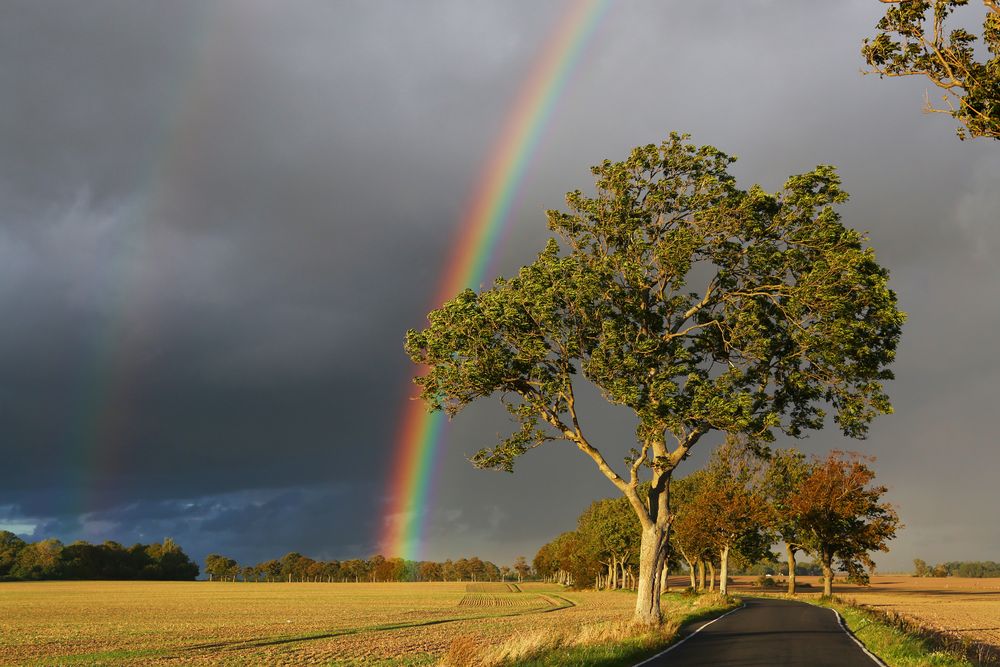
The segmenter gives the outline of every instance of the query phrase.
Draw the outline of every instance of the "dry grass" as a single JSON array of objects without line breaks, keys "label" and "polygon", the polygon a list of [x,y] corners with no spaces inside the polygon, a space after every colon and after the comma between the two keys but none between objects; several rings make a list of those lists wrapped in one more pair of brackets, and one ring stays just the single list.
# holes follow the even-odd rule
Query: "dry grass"
[{"label": "dry grass", "polygon": [[556,631],[545,629],[519,634],[499,643],[485,644],[476,635],[467,635],[455,638],[439,664],[443,667],[499,667],[519,664],[549,652],[579,646],[587,646],[621,641],[638,637],[646,637],[648,641],[672,637],[678,630],[677,624],[667,623],[652,632],[646,627],[637,626],[627,619],[586,625],[578,628],[561,628]]}]

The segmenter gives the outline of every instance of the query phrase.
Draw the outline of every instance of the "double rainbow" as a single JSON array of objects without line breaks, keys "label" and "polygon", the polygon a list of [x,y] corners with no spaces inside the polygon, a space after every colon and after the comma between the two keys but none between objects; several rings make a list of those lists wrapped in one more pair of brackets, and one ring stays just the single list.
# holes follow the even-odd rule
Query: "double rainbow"
[{"label": "double rainbow", "polygon": [[[610,5],[610,0],[570,0],[568,9],[547,41],[547,45],[521,89],[503,130],[482,173],[467,213],[463,218],[460,237],[452,252],[432,305],[436,307],[468,287],[478,289],[486,277],[490,262],[510,221],[510,213],[529,165],[556,104],[587,44]],[[380,543],[383,553],[411,560],[420,560],[427,517],[428,495],[432,485],[435,463],[442,440],[445,418],[442,413],[428,413],[423,402],[411,395],[402,409],[389,488],[391,505],[384,521]]]}]

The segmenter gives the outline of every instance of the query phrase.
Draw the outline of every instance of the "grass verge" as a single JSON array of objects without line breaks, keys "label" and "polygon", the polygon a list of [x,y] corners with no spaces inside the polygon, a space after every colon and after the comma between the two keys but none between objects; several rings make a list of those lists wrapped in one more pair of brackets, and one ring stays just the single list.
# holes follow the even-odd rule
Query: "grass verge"
[{"label": "grass verge", "polygon": [[661,601],[668,619],[661,627],[652,630],[634,625],[630,620],[584,626],[578,630],[555,633],[545,631],[514,637],[499,645],[482,645],[476,637],[460,637],[453,642],[440,664],[447,667],[510,667],[515,665],[530,667],[556,667],[570,665],[589,665],[597,667],[623,667],[630,666],[663,650],[681,638],[680,630],[694,621],[718,616],[739,605],[735,599],[712,595],[689,596],[673,593],[664,595]]}]

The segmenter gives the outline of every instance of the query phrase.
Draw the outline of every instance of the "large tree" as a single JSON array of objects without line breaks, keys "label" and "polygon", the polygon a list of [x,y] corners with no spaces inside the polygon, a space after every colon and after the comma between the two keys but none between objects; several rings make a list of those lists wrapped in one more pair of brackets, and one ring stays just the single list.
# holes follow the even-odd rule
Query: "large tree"
[{"label": "large tree", "polygon": [[796,532],[804,548],[817,556],[822,566],[825,597],[832,594],[833,567],[835,560],[854,582],[868,583],[868,569],[875,566],[868,552],[888,550],[888,543],[901,526],[896,510],[882,499],[888,488],[873,484],[875,473],[868,465],[873,459],[855,453],[834,451],[824,460],[815,462],[811,469],[787,500],[789,512],[796,524]]},{"label": "large tree", "polygon": [[[780,193],[739,189],[727,169],[735,159],[710,146],[697,147],[676,133],[661,144],[636,147],[626,160],[593,166],[597,189],[593,197],[576,190],[567,195],[568,212],[548,211],[549,228],[556,233],[533,263],[479,293],[467,289],[428,315],[429,328],[407,332],[405,350],[424,372],[415,379],[431,409],[454,415],[476,399],[497,395],[520,427],[511,435],[471,458],[477,467],[512,471],[516,458],[547,441],[565,440],[594,461],[601,473],[627,498],[642,526],[636,621],[649,624],[660,623],[659,591],[670,520],[668,500],[670,475],[702,437],[714,430],[742,434],[752,442],[772,441],[776,431],[795,436],[823,426],[828,406],[845,435],[863,437],[874,416],[892,410],[881,383],[888,378],[903,319],[883,270],[861,234],[844,226],[834,207],[847,199],[833,167],[823,166],[789,179]],[[609,462],[604,445],[591,440],[577,405],[578,385],[586,380],[609,402],[631,409],[636,419],[635,444],[621,473]],[[644,469],[649,471],[649,493],[639,493]]]},{"label": "large tree", "polygon": [[[873,72],[883,76],[923,76],[941,91],[943,106],[934,106],[928,97],[925,102],[925,111],[950,114],[961,123],[957,131],[959,138],[989,137],[1000,140],[1000,3],[996,0],[982,0],[985,10],[982,34],[978,36],[962,27],[949,27],[949,20],[956,8],[967,5],[969,0],[880,0],[890,6],[877,26],[878,33],[874,39],[865,39],[862,52]],[[977,61],[977,46],[985,57]]]}]

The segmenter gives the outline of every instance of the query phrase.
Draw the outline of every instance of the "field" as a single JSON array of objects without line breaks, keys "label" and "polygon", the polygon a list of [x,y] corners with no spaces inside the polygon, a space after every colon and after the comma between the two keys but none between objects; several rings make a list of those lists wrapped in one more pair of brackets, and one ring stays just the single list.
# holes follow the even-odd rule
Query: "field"
[{"label": "field", "polygon": [[[597,635],[630,617],[634,597],[620,592],[577,592],[540,584],[393,583],[369,584],[110,582],[0,583],[0,664],[72,665],[76,664],[145,665],[269,664],[278,665],[328,664],[427,665],[435,663],[456,643],[500,645],[514,637],[584,631]],[[1000,645],[1000,579],[920,579],[904,576],[875,576],[869,589],[837,583],[835,595],[912,618],[925,626]],[[753,594],[752,578],[737,577],[733,593]],[[807,595],[818,595],[818,578],[799,577],[813,586],[802,591]],[[687,580],[674,578],[671,586],[682,587]]]},{"label": "field", "polygon": [[[951,577],[945,578],[918,578],[905,575],[881,575],[872,577],[869,588],[835,582],[833,595],[874,608],[904,616],[927,628],[1000,647],[1000,579],[992,578],[979,579]],[[800,577],[797,581],[811,584],[811,588],[801,589],[804,594],[817,596],[823,587],[818,577]],[[748,584],[753,578],[737,577],[736,594],[753,590]]]},{"label": "field", "polygon": [[565,592],[556,587],[530,583],[511,588],[502,584],[429,583],[419,584],[358,584],[159,582],[39,582],[0,584],[0,664],[358,664],[434,664],[456,638],[474,637],[476,643],[500,643],[511,636],[543,630],[553,632],[628,619],[634,599],[623,593]]}]

